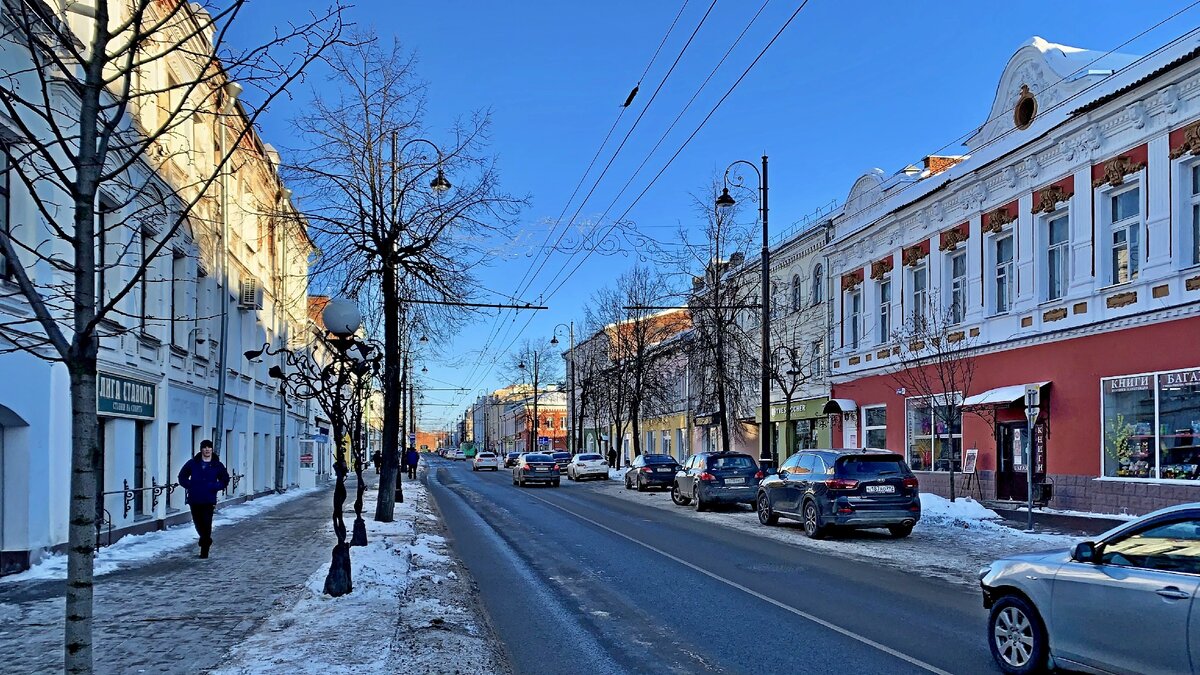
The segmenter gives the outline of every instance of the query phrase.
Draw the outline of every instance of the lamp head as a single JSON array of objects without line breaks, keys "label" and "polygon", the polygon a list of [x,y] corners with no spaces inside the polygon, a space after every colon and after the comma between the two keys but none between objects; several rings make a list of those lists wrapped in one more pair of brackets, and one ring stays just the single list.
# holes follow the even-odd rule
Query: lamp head
[{"label": "lamp head", "polygon": [[277,365],[272,365],[269,370],[268,373],[269,376],[274,379],[284,379],[284,374],[281,368]]},{"label": "lamp head", "polygon": [[736,200],[730,195],[727,187],[724,187],[720,196],[717,198],[715,203],[718,208],[723,209],[728,209],[736,204]]},{"label": "lamp head", "polygon": [[420,343],[427,343],[430,341],[429,340],[426,335],[422,335],[420,339],[419,340]]},{"label": "lamp head", "polygon": [[550,342],[551,345],[557,345],[560,343],[559,342],[556,336],[553,336],[551,341]]},{"label": "lamp head", "polygon": [[518,369],[522,370],[526,370],[526,365],[523,360],[518,364]]},{"label": "lamp head", "polygon": [[261,348],[256,350],[248,350],[244,352],[244,356],[247,360],[252,362],[256,362],[263,353],[265,351]]},{"label": "lamp head", "polygon": [[446,178],[442,169],[439,166],[435,178],[430,183],[431,189],[438,193],[444,193],[452,187],[450,183]]},{"label": "lamp head", "polygon": [[356,304],[349,300],[342,298],[334,298],[329,301],[322,312],[322,319],[326,329],[336,336],[343,338],[353,335],[361,325],[361,315]]}]

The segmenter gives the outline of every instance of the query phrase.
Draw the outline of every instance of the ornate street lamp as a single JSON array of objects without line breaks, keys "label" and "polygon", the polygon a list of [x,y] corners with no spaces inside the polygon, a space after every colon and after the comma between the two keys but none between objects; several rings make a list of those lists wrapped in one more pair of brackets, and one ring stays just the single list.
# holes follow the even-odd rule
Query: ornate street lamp
[{"label": "ornate street lamp", "polygon": [[299,352],[283,347],[273,348],[268,342],[261,349],[245,351],[246,360],[255,361],[264,355],[272,356],[283,355],[287,370],[277,364],[270,367],[268,375],[280,382],[280,387],[294,398],[317,401],[331,420],[336,451],[333,523],[337,540],[323,591],[334,598],[353,591],[349,551],[350,545],[366,545],[365,523],[362,519],[362,497],[365,486],[361,474],[362,465],[361,448],[349,448],[354,455],[359,481],[353,542],[347,543],[345,525],[342,512],[346,496],[345,480],[348,473],[346,439],[353,419],[361,420],[361,390],[377,369],[382,352],[354,337],[361,324],[361,316],[353,302],[342,299],[331,299],[321,315],[327,332],[320,341],[329,347],[327,359],[320,359],[309,350]]}]

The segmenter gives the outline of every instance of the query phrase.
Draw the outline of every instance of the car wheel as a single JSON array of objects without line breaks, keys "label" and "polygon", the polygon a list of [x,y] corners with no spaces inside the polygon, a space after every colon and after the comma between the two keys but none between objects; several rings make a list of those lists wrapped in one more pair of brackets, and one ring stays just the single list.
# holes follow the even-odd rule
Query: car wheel
[{"label": "car wheel", "polygon": [[624,488],[627,490],[632,490],[629,480],[627,475],[624,480]]},{"label": "car wheel", "polygon": [[757,505],[757,512],[760,523],[764,525],[774,525],[778,523],[779,515],[773,511],[769,497],[765,493],[758,496]]},{"label": "car wheel", "polygon": [[691,500],[682,494],[677,483],[671,487],[671,499],[676,505],[685,506],[689,504]]},{"label": "car wheel", "polygon": [[639,477],[637,480],[637,484],[636,488],[638,492],[645,492],[647,489],[640,477]]},{"label": "car wheel", "polygon": [[995,661],[1005,673],[1023,675],[1044,671],[1047,663],[1048,643],[1043,622],[1035,609],[1023,597],[1016,595],[1005,595],[994,604],[989,615],[989,645]]},{"label": "car wheel", "polygon": [[814,502],[810,500],[805,503],[803,510],[803,524],[805,533],[809,538],[816,539],[822,538],[826,533],[826,528],[820,523],[820,516],[818,508]]},{"label": "car wheel", "polygon": [[708,506],[705,502],[702,501],[696,488],[693,489],[691,500],[694,510],[698,512],[702,512],[706,510]]},{"label": "car wheel", "polygon": [[525,480],[523,476],[522,476],[518,478],[518,486],[523,488],[524,486],[525,488]]},{"label": "car wheel", "polygon": [[477,472],[478,471],[478,467],[474,466],[473,465],[472,470],[473,472]]},{"label": "car wheel", "polygon": [[891,536],[898,539],[907,537],[912,533],[914,525],[908,524],[901,524],[899,525],[892,525],[887,528]]},{"label": "car wheel", "polygon": [[561,480],[557,479],[552,482],[552,486],[555,487],[559,487],[560,485],[560,481]]},{"label": "car wheel", "polygon": [[518,483],[517,479],[514,474],[514,476],[512,478],[512,483],[514,486],[518,485]]}]

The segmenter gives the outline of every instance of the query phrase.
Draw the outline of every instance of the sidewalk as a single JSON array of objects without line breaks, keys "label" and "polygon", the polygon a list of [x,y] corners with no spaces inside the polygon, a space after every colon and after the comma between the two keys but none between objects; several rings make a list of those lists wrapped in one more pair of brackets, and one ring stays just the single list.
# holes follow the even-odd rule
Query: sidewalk
[{"label": "sidewalk", "polygon": [[[311,569],[328,560],[332,540],[323,532],[331,491],[326,487],[266,498],[218,510],[218,523],[245,516],[249,517],[215,528],[211,559],[197,559],[196,536],[190,523],[165,531],[124,539],[111,549],[101,550],[95,587],[94,660],[97,673],[197,673],[218,663],[226,649],[242,641],[276,607],[293,603]],[[3,672],[42,673],[60,672],[62,667],[65,580],[61,573],[62,561],[55,558],[22,574],[0,579],[0,656]]]}]

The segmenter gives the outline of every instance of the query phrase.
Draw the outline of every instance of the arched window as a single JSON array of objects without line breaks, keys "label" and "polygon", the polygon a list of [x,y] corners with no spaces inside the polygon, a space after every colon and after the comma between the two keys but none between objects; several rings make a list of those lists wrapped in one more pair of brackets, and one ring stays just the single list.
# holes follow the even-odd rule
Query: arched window
[{"label": "arched window", "polygon": [[813,269],[812,278],[812,305],[820,304],[823,300],[823,280],[822,267],[819,262]]},{"label": "arched window", "polygon": [[797,274],[792,276],[791,300],[792,310],[797,311],[801,309],[802,305],[802,297],[800,276]]}]

